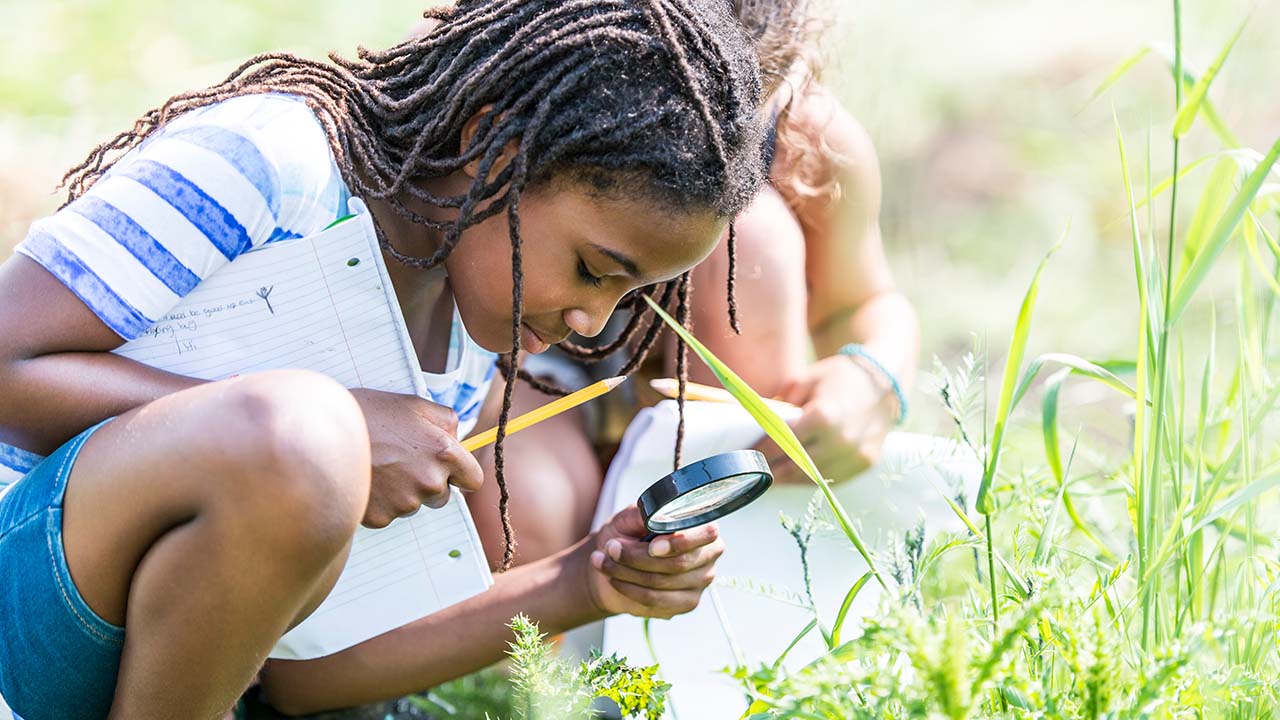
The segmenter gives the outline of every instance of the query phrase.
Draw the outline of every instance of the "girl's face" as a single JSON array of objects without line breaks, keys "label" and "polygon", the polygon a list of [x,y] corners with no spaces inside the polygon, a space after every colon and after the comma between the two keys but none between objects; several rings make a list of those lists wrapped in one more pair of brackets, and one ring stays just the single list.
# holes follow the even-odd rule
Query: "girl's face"
[{"label": "girl's face", "polygon": [[[555,182],[525,193],[519,206],[523,277],[523,313],[520,340],[524,352],[539,353],[575,332],[588,337],[599,333],[624,294],[636,288],[676,278],[709,255],[728,224],[710,211],[666,213],[647,201],[601,198],[577,183]],[[470,335],[481,346],[493,352],[510,352],[512,336],[512,258],[507,216],[504,212],[466,230],[446,262],[453,297]]]}]

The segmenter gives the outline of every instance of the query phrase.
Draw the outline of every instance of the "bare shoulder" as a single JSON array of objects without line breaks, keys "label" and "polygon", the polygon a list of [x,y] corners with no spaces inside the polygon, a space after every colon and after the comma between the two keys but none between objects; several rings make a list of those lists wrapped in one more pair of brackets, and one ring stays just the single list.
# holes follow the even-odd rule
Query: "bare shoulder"
[{"label": "bare shoulder", "polygon": [[790,107],[788,120],[807,135],[821,138],[837,155],[851,163],[875,161],[876,155],[874,144],[867,130],[831,91],[819,83],[813,82],[794,98]]}]

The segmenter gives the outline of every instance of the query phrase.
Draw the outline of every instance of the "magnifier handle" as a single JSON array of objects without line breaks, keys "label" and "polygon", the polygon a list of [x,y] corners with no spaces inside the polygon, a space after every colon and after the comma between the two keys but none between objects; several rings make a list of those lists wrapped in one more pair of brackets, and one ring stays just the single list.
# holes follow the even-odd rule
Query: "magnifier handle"
[{"label": "magnifier handle", "polygon": [[643,541],[647,543],[652,541],[663,534],[661,533],[649,532],[644,536]]}]

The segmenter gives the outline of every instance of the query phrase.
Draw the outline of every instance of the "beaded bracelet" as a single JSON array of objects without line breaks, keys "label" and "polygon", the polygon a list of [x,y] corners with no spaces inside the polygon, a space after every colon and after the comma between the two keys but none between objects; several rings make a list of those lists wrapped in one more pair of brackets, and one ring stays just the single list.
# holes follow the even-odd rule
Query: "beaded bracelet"
[{"label": "beaded bracelet", "polygon": [[905,421],[907,414],[907,400],[896,375],[892,372],[863,346],[857,343],[848,343],[837,352],[851,358],[858,357],[864,359],[880,372],[889,383],[898,403],[899,411],[896,425],[900,425]]}]

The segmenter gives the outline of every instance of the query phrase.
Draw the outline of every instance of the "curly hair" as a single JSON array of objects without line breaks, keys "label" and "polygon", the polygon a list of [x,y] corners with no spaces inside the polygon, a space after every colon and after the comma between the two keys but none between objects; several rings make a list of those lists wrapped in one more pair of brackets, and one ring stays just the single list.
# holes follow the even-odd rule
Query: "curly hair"
[{"label": "curly hair", "polygon": [[[70,203],[103,177],[117,159],[173,118],[240,94],[287,93],[305,100],[325,130],[335,162],[353,195],[382,199],[401,217],[442,231],[443,241],[429,258],[401,254],[379,229],[381,247],[396,261],[415,268],[436,268],[451,253],[465,229],[505,211],[508,217],[513,275],[511,352],[499,362],[506,380],[495,457],[506,546],[501,569],[511,567],[515,550],[504,472],[504,442],[516,376],[555,392],[519,369],[522,286],[520,203],[525,192],[559,178],[579,179],[602,195],[641,196],[673,210],[710,210],[730,220],[747,204],[763,180],[759,71],[751,43],[723,0],[464,0],[423,14],[434,23],[426,33],[379,52],[359,47],[355,60],[331,54],[328,63],[276,52],[253,57],[215,86],[176,95],[140,117],[132,127],[100,145],[63,177]],[[642,337],[623,373],[638,367],[663,328],[660,320],[634,295],[621,304],[631,312],[623,337],[598,349],[562,344],[566,351],[585,360],[598,359]],[[476,162],[476,178],[462,195],[440,197],[423,189],[420,181],[452,174]],[[687,319],[690,290],[688,273],[661,286],[643,289]],[[457,212],[446,222],[412,211],[411,199]],[[479,125],[465,146],[463,128],[475,117]],[[514,157],[500,163],[504,150],[513,147]]]},{"label": "curly hair", "polygon": [[[824,140],[821,128],[793,121],[792,111],[797,98],[803,96],[820,78],[825,65],[821,48],[824,30],[831,25],[831,9],[821,0],[733,0],[733,11],[751,38],[759,58],[764,98],[786,97],[773,106],[775,129],[773,140],[795,159],[791,173],[785,178],[773,178],[775,185],[782,185],[796,198],[839,196],[840,189],[833,169],[842,159]],[[777,92],[785,86],[786,94]]]}]

